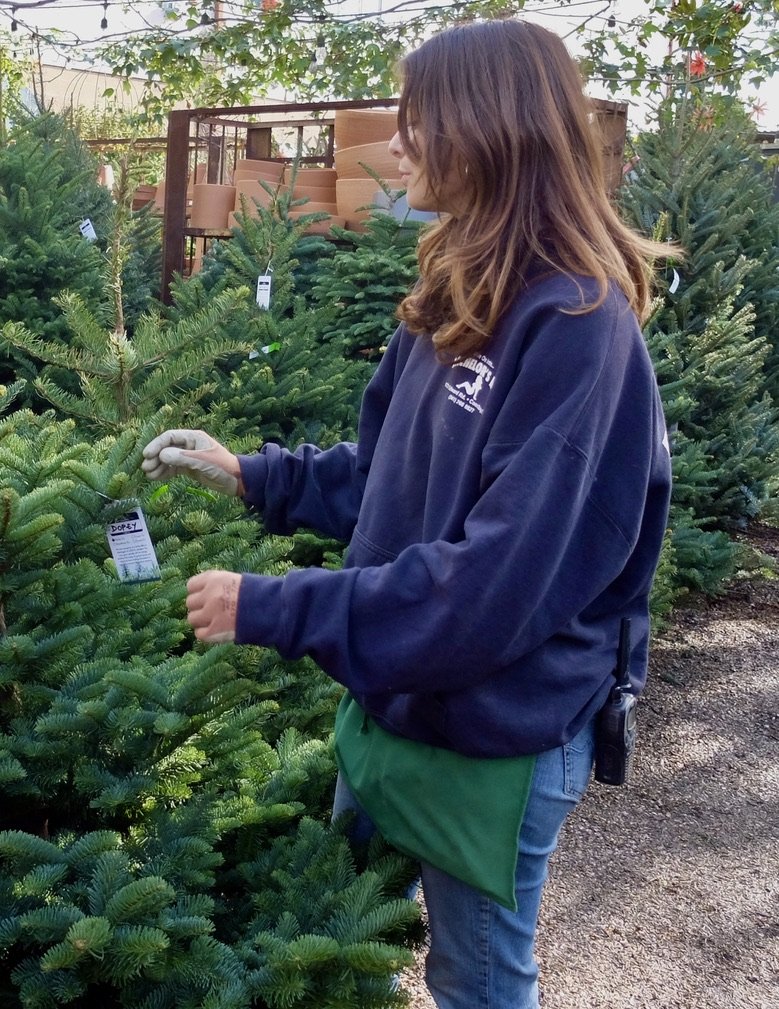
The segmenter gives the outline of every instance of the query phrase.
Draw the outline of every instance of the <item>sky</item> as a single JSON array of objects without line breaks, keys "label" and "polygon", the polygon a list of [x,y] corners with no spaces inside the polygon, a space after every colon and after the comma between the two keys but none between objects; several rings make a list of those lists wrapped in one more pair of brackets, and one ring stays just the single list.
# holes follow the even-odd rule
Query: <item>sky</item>
[{"label": "sky", "polygon": [[[161,17],[157,4],[151,0],[130,0],[129,4],[99,0],[57,0],[50,6],[24,9],[29,0],[20,0],[16,16],[20,22],[43,29],[59,28],[70,41],[80,40],[80,45],[69,49],[74,62],[95,43],[138,31],[146,24],[160,23]],[[613,13],[618,23],[645,12],[645,0],[572,0],[564,4],[551,0],[547,11],[536,10],[528,11],[528,18],[546,26],[564,37],[572,53],[577,54],[577,39],[570,32],[587,14],[596,13],[591,22],[594,30]],[[748,101],[756,99],[766,107],[764,113],[755,119],[758,129],[767,131],[779,129],[779,73],[757,93],[751,88],[746,88],[741,97]],[[631,124],[640,125],[649,109],[628,93],[611,94],[594,84],[587,89],[593,97],[612,98],[629,102]],[[396,0],[344,0],[339,10],[375,10],[390,7]],[[0,27],[9,27],[12,15],[11,0],[0,0]],[[657,38],[655,51],[659,56],[666,43]],[[106,29],[101,29],[101,20],[104,16],[109,24]],[[46,62],[62,62],[55,58],[45,57]],[[21,29],[19,39],[25,34]],[[179,1],[178,6],[187,6]]]}]

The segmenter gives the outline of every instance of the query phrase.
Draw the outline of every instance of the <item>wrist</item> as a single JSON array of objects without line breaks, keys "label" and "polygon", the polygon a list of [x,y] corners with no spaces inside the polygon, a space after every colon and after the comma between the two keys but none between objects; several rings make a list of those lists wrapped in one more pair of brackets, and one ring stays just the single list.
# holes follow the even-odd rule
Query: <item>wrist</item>
[{"label": "wrist", "polygon": [[243,498],[245,494],[245,486],[243,481],[240,463],[238,455],[230,454],[229,464],[225,468],[228,473],[236,480],[236,489],[235,493],[238,498]]}]

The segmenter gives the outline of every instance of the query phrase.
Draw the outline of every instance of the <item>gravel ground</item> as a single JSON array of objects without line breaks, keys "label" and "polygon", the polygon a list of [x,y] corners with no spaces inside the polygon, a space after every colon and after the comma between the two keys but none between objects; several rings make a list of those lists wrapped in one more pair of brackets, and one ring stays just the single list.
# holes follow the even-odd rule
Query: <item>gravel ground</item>
[{"label": "gravel ground", "polygon": [[[580,807],[568,821],[551,864],[538,938],[544,1009],[779,1009],[779,604],[779,580],[740,581],[723,599],[678,610],[672,623],[654,643],[648,687],[639,711],[639,739],[632,783],[621,789],[593,784]],[[422,951],[417,966],[402,979],[413,1009],[436,1009],[422,981]],[[750,531],[750,540],[779,561],[779,530],[761,527]]]}]

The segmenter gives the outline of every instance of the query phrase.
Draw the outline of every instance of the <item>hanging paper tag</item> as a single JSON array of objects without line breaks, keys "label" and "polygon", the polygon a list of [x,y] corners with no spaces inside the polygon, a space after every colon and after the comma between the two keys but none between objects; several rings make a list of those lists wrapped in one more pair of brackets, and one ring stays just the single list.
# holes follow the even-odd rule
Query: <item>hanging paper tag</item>
[{"label": "hanging paper tag", "polygon": [[97,238],[97,234],[91,221],[88,217],[80,223],[79,228],[81,235],[90,241],[95,241]]},{"label": "hanging paper tag", "polygon": [[125,514],[107,524],[107,535],[109,546],[116,565],[119,578],[122,582],[141,582],[159,580],[161,576],[155,550],[150,537],[143,514],[139,506],[132,506]]},{"label": "hanging paper tag", "polygon": [[668,289],[669,294],[674,294],[678,290],[680,283],[681,278],[679,274],[676,269],[673,269],[673,277]]},{"label": "hanging paper tag", "polygon": [[261,353],[267,356],[273,352],[278,350],[282,347],[280,342],[276,342],[260,347],[259,350],[253,350],[249,352],[248,356],[250,360],[258,358]]},{"label": "hanging paper tag", "polygon": [[269,272],[258,277],[257,285],[256,298],[257,305],[261,308],[267,310],[270,304],[271,284],[272,278]]}]

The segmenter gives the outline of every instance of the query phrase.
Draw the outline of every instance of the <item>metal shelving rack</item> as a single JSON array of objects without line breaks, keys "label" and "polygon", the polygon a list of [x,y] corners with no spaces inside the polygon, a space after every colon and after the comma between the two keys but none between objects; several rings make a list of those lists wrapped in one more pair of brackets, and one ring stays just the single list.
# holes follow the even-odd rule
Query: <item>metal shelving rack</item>
[{"label": "metal shelving rack", "polygon": [[[170,301],[170,285],[175,273],[184,273],[188,246],[195,240],[202,240],[204,244],[213,239],[230,237],[230,232],[191,228],[187,222],[187,180],[196,177],[198,165],[204,165],[203,182],[220,183],[229,177],[238,157],[289,162],[294,158],[274,158],[272,154],[273,130],[297,131],[299,152],[302,148],[303,131],[314,126],[327,131],[322,154],[300,155],[299,163],[332,168],[334,149],[334,113],[341,109],[376,109],[396,106],[397,98],[385,99],[298,103],[175,110],[169,114],[166,147],[165,194],[163,216],[163,251],[161,289],[163,301]],[[614,192],[621,182],[627,120],[627,103],[590,99],[603,137],[609,192]]]}]

